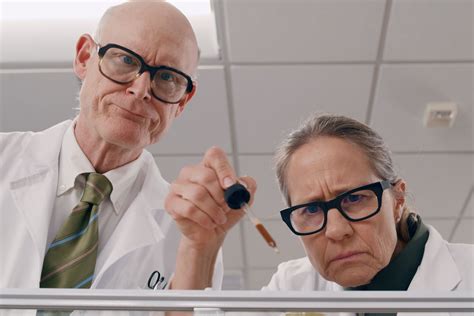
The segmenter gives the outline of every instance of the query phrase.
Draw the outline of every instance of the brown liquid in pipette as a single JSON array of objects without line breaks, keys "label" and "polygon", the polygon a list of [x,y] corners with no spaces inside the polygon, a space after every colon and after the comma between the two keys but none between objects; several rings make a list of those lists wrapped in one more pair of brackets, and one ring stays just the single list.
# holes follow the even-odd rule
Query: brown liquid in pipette
[{"label": "brown liquid in pipette", "polygon": [[269,233],[264,226],[260,223],[256,224],[258,225],[255,225],[256,228],[270,247],[276,248],[276,244],[275,242]]}]

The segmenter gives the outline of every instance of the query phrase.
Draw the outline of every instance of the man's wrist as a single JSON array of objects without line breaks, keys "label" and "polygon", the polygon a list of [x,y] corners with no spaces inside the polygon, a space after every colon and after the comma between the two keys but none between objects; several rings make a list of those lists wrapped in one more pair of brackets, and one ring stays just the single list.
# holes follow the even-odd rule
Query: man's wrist
[{"label": "man's wrist", "polygon": [[211,245],[208,243],[206,248],[202,244],[197,244],[183,237],[178,248],[178,260],[174,277],[170,287],[173,289],[202,289],[212,286],[212,279],[214,272],[215,263],[222,243],[220,242]]},{"label": "man's wrist", "polygon": [[214,240],[207,240],[198,242],[188,238],[185,236],[182,237],[180,242],[179,247],[188,250],[186,251],[191,251],[196,252],[200,254],[207,255],[212,255],[213,253],[217,253],[220,248],[221,248],[223,243],[225,239],[225,235]]}]

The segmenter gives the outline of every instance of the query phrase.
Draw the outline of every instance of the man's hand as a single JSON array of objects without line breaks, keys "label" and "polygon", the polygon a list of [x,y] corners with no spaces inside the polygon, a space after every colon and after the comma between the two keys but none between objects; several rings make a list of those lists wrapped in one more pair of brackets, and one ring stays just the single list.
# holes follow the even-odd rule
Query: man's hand
[{"label": "man's hand", "polygon": [[249,189],[252,197],[256,190],[256,182],[250,177],[237,178],[225,154],[220,148],[212,147],[206,152],[202,161],[197,165],[184,167],[177,178],[171,185],[170,191],[165,202],[165,208],[177,223],[184,237],[196,248],[204,247],[208,248],[212,243],[216,248],[220,247],[226,234],[240,219],[245,214],[240,210],[233,210],[228,207],[224,199],[224,190],[238,181]]},{"label": "man's hand", "polygon": [[[256,181],[250,177],[237,178],[225,154],[220,148],[212,147],[206,152],[202,161],[197,165],[184,167],[177,178],[171,185],[170,191],[165,201],[165,209],[173,218],[176,222],[183,235],[178,251],[177,265],[172,284],[173,289],[182,288],[180,289],[201,288],[210,286],[215,260],[219,249],[222,245],[226,234],[244,215],[243,210],[233,210],[228,207],[224,199],[224,190],[237,182],[237,181],[247,187],[252,197],[256,190]],[[194,265],[191,272],[190,263]]]}]

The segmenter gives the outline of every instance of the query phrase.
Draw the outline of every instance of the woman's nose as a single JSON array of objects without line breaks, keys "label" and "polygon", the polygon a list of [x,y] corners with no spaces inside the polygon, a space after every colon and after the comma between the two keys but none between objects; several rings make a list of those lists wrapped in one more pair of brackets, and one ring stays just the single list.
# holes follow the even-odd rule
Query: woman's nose
[{"label": "woman's nose", "polygon": [[340,213],[338,209],[334,208],[328,211],[327,216],[327,221],[325,230],[325,234],[327,238],[332,239],[338,241],[348,237],[353,234],[353,230],[350,222]]}]

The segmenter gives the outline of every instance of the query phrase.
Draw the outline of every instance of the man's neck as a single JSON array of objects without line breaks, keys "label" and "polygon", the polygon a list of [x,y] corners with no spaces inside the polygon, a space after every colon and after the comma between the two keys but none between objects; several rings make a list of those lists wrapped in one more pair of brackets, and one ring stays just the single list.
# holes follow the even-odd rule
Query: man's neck
[{"label": "man's neck", "polygon": [[74,129],[74,135],[79,146],[97,172],[102,174],[122,166],[131,162],[138,158],[142,151],[142,149],[136,150],[131,150],[105,141],[93,132],[81,125],[79,119]]}]

